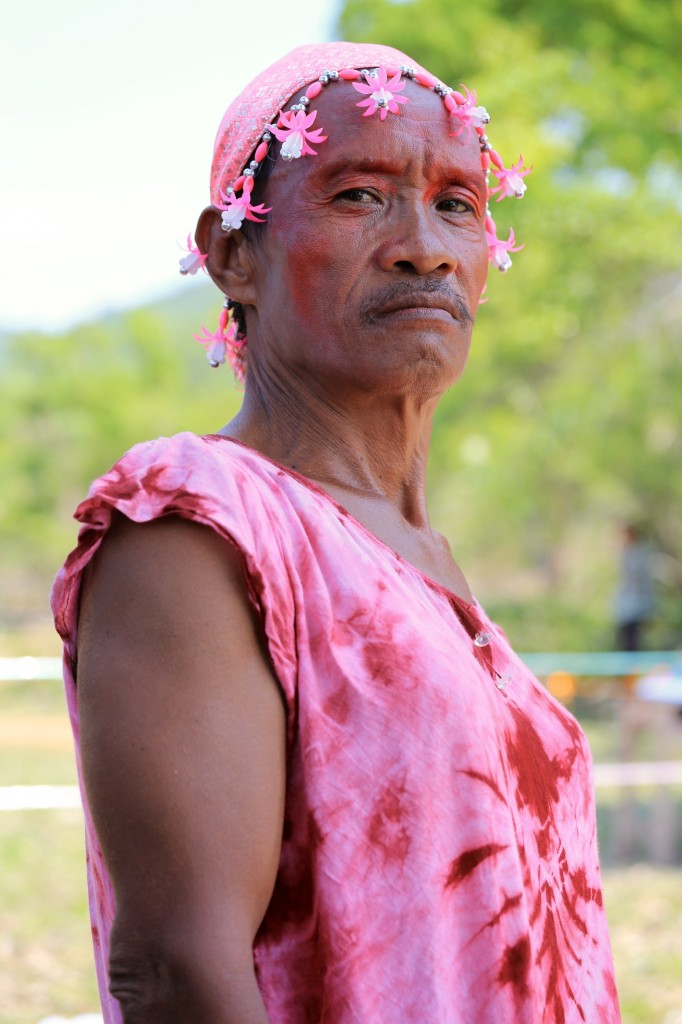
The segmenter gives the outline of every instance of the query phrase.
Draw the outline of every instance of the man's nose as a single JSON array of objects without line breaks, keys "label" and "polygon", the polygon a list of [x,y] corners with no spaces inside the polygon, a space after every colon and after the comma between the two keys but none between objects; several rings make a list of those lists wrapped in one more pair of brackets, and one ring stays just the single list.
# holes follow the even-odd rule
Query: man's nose
[{"label": "man's nose", "polygon": [[388,271],[397,270],[419,275],[426,275],[438,272],[445,276],[457,269],[458,261],[453,244],[452,231],[448,232],[436,213],[422,202],[406,204],[397,212],[390,225],[386,225],[386,237],[378,249],[377,257],[380,268]]}]

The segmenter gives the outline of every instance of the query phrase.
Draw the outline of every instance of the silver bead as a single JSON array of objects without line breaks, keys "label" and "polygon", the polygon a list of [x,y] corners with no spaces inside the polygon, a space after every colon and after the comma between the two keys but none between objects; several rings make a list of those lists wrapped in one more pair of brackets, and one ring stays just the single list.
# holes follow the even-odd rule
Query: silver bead
[{"label": "silver bead", "polygon": [[304,109],[308,107],[310,102],[309,98],[306,96],[302,96],[299,102],[300,104]]},{"label": "silver bead", "polygon": [[281,158],[285,161],[290,161],[294,159],[293,154],[282,151],[281,154]]},{"label": "silver bead", "polygon": [[389,104],[388,100],[384,98],[381,98],[376,101],[377,107],[382,108],[387,108]]},{"label": "silver bead", "polygon": [[405,73],[406,74],[408,78],[412,79],[414,78],[416,73],[415,69],[411,67],[407,67]]},{"label": "silver bead", "polygon": [[262,141],[268,143],[272,140],[272,136],[269,131],[268,133],[267,131],[263,134],[262,139]]},{"label": "silver bead", "polygon": [[501,692],[505,692],[508,688],[512,680],[512,677],[510,673],[503,673],[496,681],[496,686]]},{"label": "silver bead", "polygon": [[209,359],[209,365],[213,368],[218,368],[220,364],[220,363],[216,361],[211,359],[210,361]]},{"label": "silver bead", "polygon": [[328,72],[329,79],[332,81],[338,81],[339,77],[338,71],[333,70]]},{"label": "silver bead", "polygon": [[188,270],[184,267],[180,267],[179,269],[179,273],[184,276],[188,274]]},{"label": "silver bead", "polygon": [[491,641],[491,637],[489,633],[485,632],[477,632],[474,637],[474,645],[480,648],[482,648],[490,645]]},{"label": "silver bead", "polygon": [[254,171],[256,171],[259,167],[259,162],[255,160],[252,160],[249,165],[249,168]]},{"label": "silver bead", "polygon": [[243,170],[243,175],[248,177],[252,177],[254,173],[252,168],[248,167]]},{"label": "silver bead", "polygon": [[226,191],[226,195],[230,196],[234,194],[234,190],[232,186],[229,186]]}]

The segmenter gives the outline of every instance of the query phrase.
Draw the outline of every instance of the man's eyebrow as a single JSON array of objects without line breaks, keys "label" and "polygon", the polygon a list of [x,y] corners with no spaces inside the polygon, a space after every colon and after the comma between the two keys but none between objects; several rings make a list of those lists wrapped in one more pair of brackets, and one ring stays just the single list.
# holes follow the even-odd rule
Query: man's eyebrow
[{"label": "man's eyebrow", "polygon": [[364,157],[358,161],[350,162],[346,157],[327,163],[322,172],[325,178],[330,181],[341,176],[358,172],[383,173],[394,173],[400,169],[396,162],[383,158]]},{"label": "man's eyebrow", "polygon": [[[394,174],[400,172],[401,168],[400,162],[380,157],[372,157],[368,156],[352,162],[342,157],[327,164],[321,170],[322,177],[325,181],[330,183],[339,178],[360,173]],[[440,177],[444,180],[454,183],[461,183],[475,189],[481,189],[486,182],[480,168],[470,169],[454,163],[442,167]]]}]

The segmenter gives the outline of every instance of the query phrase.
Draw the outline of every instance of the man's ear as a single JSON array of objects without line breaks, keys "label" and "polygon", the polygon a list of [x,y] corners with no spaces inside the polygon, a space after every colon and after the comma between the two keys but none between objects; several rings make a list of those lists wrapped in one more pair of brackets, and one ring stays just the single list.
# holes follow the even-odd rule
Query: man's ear
[{"label": "man's ear", "polygon": [[207,206],[201,214],[196,227],[195,240],[200,252],[208,257],[205,266],[211,278],[225,295],[243,304],[254,304],[255,292],[253,281],[253,265],[250,248],[248,242],[240,230],[225,232],[222,228],[221,212],[214,206]]}]

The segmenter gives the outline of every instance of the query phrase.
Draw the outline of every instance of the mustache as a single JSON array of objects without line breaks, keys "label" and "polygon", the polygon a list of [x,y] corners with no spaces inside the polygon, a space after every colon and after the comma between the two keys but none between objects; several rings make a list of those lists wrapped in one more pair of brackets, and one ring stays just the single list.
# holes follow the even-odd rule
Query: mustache
[{"label": "mustache", "polygon": [[474,318],[463,298],[441,278],[431,277],[421,277],[418,282],[406,280],[396,281],[386,287],[370,294],[361,305],[360,312],[362,317],[371,323],[379,316],[384,308],[395,302],[409,301],[425,294],[436,295],[443,299],[444,303],[456,309],[462,321],[474,325]]}]

